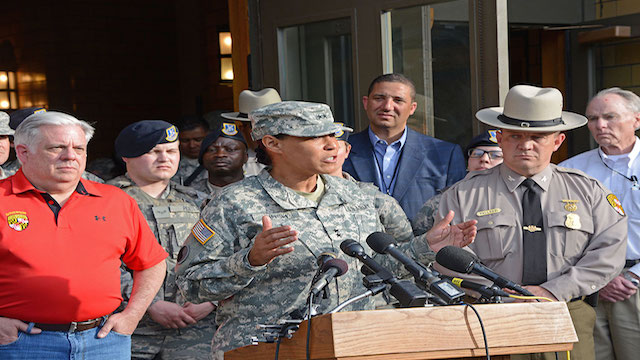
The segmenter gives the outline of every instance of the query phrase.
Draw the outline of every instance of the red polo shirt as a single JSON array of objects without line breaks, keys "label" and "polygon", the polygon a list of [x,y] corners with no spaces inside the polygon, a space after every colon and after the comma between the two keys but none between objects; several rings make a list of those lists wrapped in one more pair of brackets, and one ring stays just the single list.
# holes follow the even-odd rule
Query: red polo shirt
[{"label": "red polo shirt", "polygon": [[83,180],[62,208],[47,194],[35,189],[20,170],[13,176],[0,181],[0,316],[43,323],[63,323],[93,319],[110,313],[118,307],[121,301],[120,280],[121,259],[132,271],[150,268],[166,258],[167,254],[158,243],[134,200],[124,192],[116,187]]}]

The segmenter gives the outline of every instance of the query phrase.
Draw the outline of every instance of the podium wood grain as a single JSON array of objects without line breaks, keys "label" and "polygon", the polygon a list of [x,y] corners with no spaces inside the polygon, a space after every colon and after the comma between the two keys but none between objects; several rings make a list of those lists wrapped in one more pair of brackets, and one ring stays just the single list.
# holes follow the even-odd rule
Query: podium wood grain
[{"label": "podium wood grain", "polygon": [[[319,316],[312,319],[311,348],[312,359],[385,360],[444,359],[463,358],[467,359],[485,355],[482,332],[476,315],[469,307],[457,306],[346,312]],[[522,303],[475,305],[483,321],[492,358],[499,359],[498,355],[570,350],[577,339],[565,302],[547,303]],[[292,339],[284,339],[280,346],[279,359],[305,359],[305,346],[307,322],[303,322]],[[275,344],[262,344],[240,348],[225,353],[225,360],[251,359],[275,359]]]}]

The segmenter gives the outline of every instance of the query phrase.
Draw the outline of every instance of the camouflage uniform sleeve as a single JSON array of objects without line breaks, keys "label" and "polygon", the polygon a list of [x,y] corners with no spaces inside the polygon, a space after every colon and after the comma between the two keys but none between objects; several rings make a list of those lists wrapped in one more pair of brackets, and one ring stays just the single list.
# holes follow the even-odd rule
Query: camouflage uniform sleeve
[{"label": "camouflage uniform sleeve", "polygon": [[[232,296],[250,284],[254,278],[262,274],[266,269],[267,265],[254,267],[249,264],[247,257],[253,243],[253,237],[238,230],[242,223],[242,215],[238,209],[225,209],[224,202],[212,202],[204,209],[199,222],[195,225],[180,252],[176,268],[177,282],[178,288],[187,301],[198,303],[206,301],[220,301]],[[260,230],[253,229],[252,233],[258,234]]]},{"label": "camouflage uniform sleeve", "polygon": [[428,200],[427,200],[423,206],[416,215],[412,222],[412,226],[414,235],[417,236],[424,234],[430,230],[433,226],[435,222],[435,215],[438,209],[442,195],[438,194]]}]

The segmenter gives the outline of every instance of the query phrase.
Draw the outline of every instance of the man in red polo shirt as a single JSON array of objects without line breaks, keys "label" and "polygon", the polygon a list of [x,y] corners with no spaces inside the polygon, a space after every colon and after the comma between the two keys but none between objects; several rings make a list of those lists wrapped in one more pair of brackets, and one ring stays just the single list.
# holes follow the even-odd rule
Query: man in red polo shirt
[{"label": "man in red polo shirt", "polygon": [[[45,112],[29,116],[17,129],[14,136],[15,149],[23,168],[13,176],[0,181],[0,312],[0,359],[130,359],[130,337],[164,279],[166,253],[155,239],[135,201],[118,188],[80,179],[85,168],[87,144],[95,131],[90,125],[69,115],[57,112]],[[122,312],[110,315],[120,305],[120,265],[122,260],[134,273],[133,291],[127,307]]]}]

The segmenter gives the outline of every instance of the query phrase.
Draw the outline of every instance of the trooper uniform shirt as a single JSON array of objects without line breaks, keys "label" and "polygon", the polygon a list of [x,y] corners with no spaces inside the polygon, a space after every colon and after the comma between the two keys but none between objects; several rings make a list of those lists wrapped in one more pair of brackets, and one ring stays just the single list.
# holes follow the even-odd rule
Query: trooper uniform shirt
[{"label": "trooper uniform shirt", "polygon": [[[154,198],[143,192],[128,176],[122,175],[107,182],[121,189],[135,199],[147,222],[161,245],[170,254],[167,258],[167,274],[163,285],[156,296],[154,302],[160,300],[183,304],[185,300],[178,298],[174,271],[179,250],[189,234],[192,227],[199,219],[199,209],[196,203],[203,195],[198,193],[194,190],[171,182],[158,199]],[[146,313],[135,332],[139,334],[154,334],[175,332],[176,330],[164,328],[150,318]],[[122,276],[123,295],[126,303],[131,293],[132,277],[127,273]]]},{"label": "trooper uniform shirt", "polygon": [[[599,290],[618,274],[624,264],[627,233],[627,220],[619,200],[596,180],[579,171],[550,165],[532,178],[542,190],[541,199],[544,226],[547,242],[547,281],[540,286],[551,292],[558,300],[567,301],[575,297],[589,295]],[[465,178],[443,194],[437,220],[443,218],[449,210],[455,211],[454,224],[474,219],[478,221],[476,239],[468,248],[477,255],[484,264],[499,274],[521,284],[523,271],[523,247],[522,200],[524,188],[519,186],[526,178],[516,173],[503,164],[488,170],[469,173]]]}]

